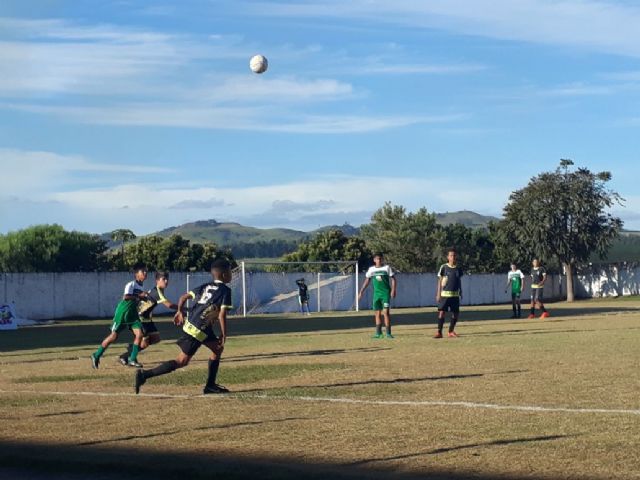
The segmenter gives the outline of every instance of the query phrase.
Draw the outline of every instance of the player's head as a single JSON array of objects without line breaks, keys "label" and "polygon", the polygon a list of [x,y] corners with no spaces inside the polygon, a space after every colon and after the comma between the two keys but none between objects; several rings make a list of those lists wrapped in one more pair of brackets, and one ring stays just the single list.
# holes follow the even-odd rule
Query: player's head
[{"label": "player's head", "polygon": [[161,287],[163,288],[167,286],[169,282],[169,273],[166,271],[156,271],[155,276],[156,286]]},{"label": "player's head", "polygon": [[511,263],[511,265],[510,266],[512,271],[516,271],[517,269],[517,265],[515,263]]},{"label": "player's head", "polygon": [[211,266],[211,273],[214,279],[222,281],[227,284],[231,280],[232,276],[231,270],[231,266],[228,260],[224,259],[218,259],[213,262]]},{"label": "player's head", "polygon": [[144,281],[147,277],[147,268],[145,264],[140,262],[138,263],[137,263],[133,266],[133,270],[134,276],[137,281]]},{"label": "player's head", "polygon": [[449,263],[449,264],[453,265],[456,263],[457,257],[457,252],[455,248],[451,247],[447,249],[447,259]]},{"label": "player's head", "polygon": [[300,284],[305,284],[305,279],[303,278],[301,278],[297,280],[297,283]]},{"label": "player's head", "polygon": [[537,268],[539,265],[539,259],[535,258],[532,260],[532,264],[534,268]]},{"label": "player's head", "polygon": [[384,261],[384,256],[382,252],[376,252],[373,257],[374,265],[377,267],[379,267],[383,265]]}]

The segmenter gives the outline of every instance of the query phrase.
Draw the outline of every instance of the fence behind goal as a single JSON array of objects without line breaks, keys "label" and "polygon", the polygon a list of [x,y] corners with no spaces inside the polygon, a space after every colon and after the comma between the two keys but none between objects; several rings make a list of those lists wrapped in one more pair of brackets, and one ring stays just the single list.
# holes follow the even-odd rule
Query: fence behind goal
[{"label": "fence behind goal", "polygon": [[[233,278],[229,285],[232,292],[235,313],[245,316],[252,314],[277,313],[294,313],[300,311],[297,280],[304,279],[308,289],[310,312],[345,311],[358,311],[357,295],[359,287],[357,262],[255,262],[242,262],[233,272]],[[205,272],[197,272],[187,275],[187,289],[191,290],[202,284],[212,281],[210,274]],[[309,267],[335,270],[328,272],[309,272]],[[269,271],[280,269],[287,270],[279,272]]]}]

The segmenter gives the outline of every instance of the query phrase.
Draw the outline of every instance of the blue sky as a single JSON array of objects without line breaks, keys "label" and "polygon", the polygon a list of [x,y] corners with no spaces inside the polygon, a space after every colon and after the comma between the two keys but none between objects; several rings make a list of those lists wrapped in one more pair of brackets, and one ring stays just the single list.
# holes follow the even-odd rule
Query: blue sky
[{"label": "blue sky", "polygon": [[[5,1],[0,4],[0,233],[39,223],[59,223],[67,228],[98,232],[128,227],[140,235],[193,220],[214,218],[263,227],[278,226],[309,230],[325,224],[364,223],[384,201],[439,212],[466,209],[499,216],[510,192],[524,186],[533,175],[555,168],[561,158],[572,158],[578,166],[613,172],[612,187],[626,198],[625,206],[613,209],[630,229],[640,229],[640,28],[640,7],[632,1],[471,0],[233,1]],[[250,56],[263,53],[271,63],[265,75],[255,75],[247,68]]]}]

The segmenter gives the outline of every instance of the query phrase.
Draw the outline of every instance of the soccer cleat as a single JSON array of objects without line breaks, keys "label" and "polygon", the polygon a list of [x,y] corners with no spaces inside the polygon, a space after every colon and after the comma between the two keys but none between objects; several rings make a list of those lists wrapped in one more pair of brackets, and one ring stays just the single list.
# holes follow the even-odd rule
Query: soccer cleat
[{"label": "soccer cleat", "polygon": [[527,318],[530,319],[534,319],[535,317],[536,316],[532,313],[530,314],[529,314]]},{"label": "soccer cleat", "polygon": [[215,384],[211,386],[205,386],[203,390],[203,394],[205,395],[210,394],[224,394],[229,393],[229,391],[226,387],[216,384]]},{"label": "soccer cleat", "polygon": [[437,339],[442,338],[443,338],[443,337],[442,333],[439,332],[435,334],[433,338]]},{"label": "soccer cleat", "polygon": [[453,331],[452,332],[448,332],[448,337],[451,338],[458,338],[459,336],[458,334]]},{"label": "soccer cleat", "polygon": [[127,366],[128,360],[128,355],[125,353],[119,356],[119,361],[123,366]]},{"label": "soccer cleat", "polygon": [[380,339],[384,337],[385,336],[381,333],[377,333],[375,334],[370,338],[376,339]]},{"label": "soccer cleat", "polygon": [[385,338],[390,339],[394,339],[395,337],[391,334],[387,334],[386,333]]},{"label": "soccer cleat", "polygon": [[134,379],[134,384],[135,394],[139,394],[141,386],[146,382],[146,377],[145,379],[143,370],[139,369],[138,371],[137,369]]},{"label": "soccer cleat", "polygon": [[100,358],[95,356],[94,354],[91,354],[92,367],[93,369],[97,369],[99,368]]},{"label": "soccer cleat", "polygon": [[548,312],[544,311],[546,312],[543,312],[540,316],[540,318],[548,318],[550,316]]},{"label": "soccer cleat", "polygon": [[136,360],[128,360],[127,364],[126,365],[130,367],[141,368],[144,366]]}]

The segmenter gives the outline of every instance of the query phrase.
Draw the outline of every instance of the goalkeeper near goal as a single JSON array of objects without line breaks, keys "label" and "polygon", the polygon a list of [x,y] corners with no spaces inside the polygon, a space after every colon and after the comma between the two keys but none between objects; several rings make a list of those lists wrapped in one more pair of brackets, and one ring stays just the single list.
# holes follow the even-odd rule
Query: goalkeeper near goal
[{"label": "goalkeeper near goal", "polygon": [[382,253],[376,253],[373,258],[375,266],[371,266],[366,273],[366,279],[358,295],[358,300],[360,300],[364,292],[370,283],[373,282],[373,309],[375,313],[376,332],[373,337],[377,339],[383,338],[382,329],[382,317],[384,317],[384,321],[386,332],[386,338],[390,339],[394,338],[391,332],[390,309],[390,299],[396,297],[397,284],[394,272],[390,266],[384,263],[384,257]]}]

